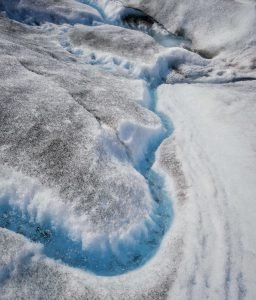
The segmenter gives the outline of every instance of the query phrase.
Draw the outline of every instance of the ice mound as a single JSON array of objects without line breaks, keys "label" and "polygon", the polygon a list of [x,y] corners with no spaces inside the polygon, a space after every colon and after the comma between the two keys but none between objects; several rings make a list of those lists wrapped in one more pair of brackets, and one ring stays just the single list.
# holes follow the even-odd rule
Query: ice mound
[{"label": "ice mound", "polygon": [[69,33],[71,43],[73,47],[77,47],[81,48],[90,53],[95,52],[95,48],[99,50],[97,52],[109,54],[113,57],[115,55],[124,58],[131,61],[139,62],[139,60],[146,61],[151,61],[155,54],[160,52],[162,48],[149,36],[139,32],[132,30],[111,25],[104,25],[93,27],[76,25]]},{"label": "ice mound", "polygon": [[209,1],[197,0],[185,1],[174,0],[170,1],[161,0],[157,2],[153,0],[149,1],[145,0],[123,0],[123,5],[136,7],[143,10],[161,23],[171,32],[179,32],[192,40],[192,46],[197,49],[205,50],[205,52],[213,55],[225,49],[233,50],[238,48],[242,49],[249,45],[252,39],[255,41],[255,30],[251,30],[255,27],[255,5],[254,1],[224,1],[219,0]]},{"label": "ice mound", "polygon": [[118,136],[122,143],[127,147],[129,155],[132,159],[133,163],[139,170],[145,168],[146,161],[151,159],[151,154],[155,152],[152,150],[157,147],[163,138],[165,134],[165,130],[162,126],[154,127],[141,127],[136,124],[129,121],[122,121],[118,130]]},{"label": "ice mound", "polygon": [[171,72],[179,66],[184,64],[189,66],[193,70],[199,66],[201,67],[209,65],[209,60],[203,58],[197,54],[189,51],[185,49],[175,47],[171,49],[163,51],[163,52],[155,56],[155,62],[152,64],[143,64],[138,68],[136,70],[137,74],[136,75],[137,77],[142,79],[149,83],[152,88],[155,88],[161,84],[166,82],[167,78]]},{"label": "ice mound", "polygon": [[180,35],[174,34],[168,31],[165,26],[143,11],[136,7],[129,6],[128,1],[97,0],[79,0],[83,3],[88,4],[97,9],[97,11],[102,15],[105,24],[111,24],[120,27],[129,28],[137,31],[140,31],[152,37],[159,44],[165,47],[170,47],[186,45],[190,45],[190,40]]}]

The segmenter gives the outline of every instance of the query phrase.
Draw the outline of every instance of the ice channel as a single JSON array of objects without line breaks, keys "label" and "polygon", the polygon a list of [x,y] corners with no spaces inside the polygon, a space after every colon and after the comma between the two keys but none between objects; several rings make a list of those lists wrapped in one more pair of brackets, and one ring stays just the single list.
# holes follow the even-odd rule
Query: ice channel
[{"label": "ice channel", "polygon": [[[157,251],[166,232],[169,228],[173,217],[171,202],[169,196],[165,190],[165,185],[164,178],[154,171],[152,167],[155,161],[155,155],[158,148],[161,144],[172,132],[172,128],[171,121],[163,115],[156,111],[156,88],[162,83],[161,79],[152,81],[150,76],[147,78],[141,78],[140,74],[137,79],[145,81],[148,98],[147,101],[147,108],[159,116],[162,122],[163,131],[158,138],[153,138],[147,149],[147,157],[132,165],[145,179],[148,185],[154,203],[154,207],[151,218],[154,222],[150,223],[146,220],[144,225],[147,229],[147,235],[142,232],[133,233],[133,242],[121,239],[118,242],[118,251],[113,252],[108,240],[106,238],[104,249],[96,243],[85,248],[81,241],[71,238],[62,226],[54,226],[54,221],[47,218],[40,222],[36,222],[29,213],[29,210],[22,210],[17,206],[13,205],[10,199],[11,195],[0,194],[0,227],[6,228],[23,235],[35,242],[43,244],[43,254],[49,257],[60,261],[70,266],[80,268],[89,272],[102,276],[110,276],[119,275],[135,269],[144,265]],[[137,15],[146,24],[152,25],[152,18],[145,16],[142,12],[130,9],[122,10],[111,19],[107,19],[105,13],[101,10],[97,9],[104,18],[119,26],[131,26],[135,30],[141,30],[141,26],[136,20]],[[155,40],[162,42],[167,46],[176,45],[181,39],[169,34],[165,35],[164,40],[161,31],[150,31],[147,26],[145,30],[148,34],[154,35]],[[7,11],[8,16],[22,22],[29,23],[28,12],[24,13],[23,16],[12,10],[13,8],[10,3],[2,9]],[[38,15],[31,18],[33,25],[46,21],[52,21],[52,17],[44,16],[41,11]],[[62,19],[54,23],[60,24],[68,20]],[[91,20],[85,21],[78,23],[92,24]],[[97,8],[96,4],[91,7]],[[81,1],[90,4],[88,1]],[[17,1],[11,2],[15,4]],[[74,23],[73,19],[70,23]]]}]

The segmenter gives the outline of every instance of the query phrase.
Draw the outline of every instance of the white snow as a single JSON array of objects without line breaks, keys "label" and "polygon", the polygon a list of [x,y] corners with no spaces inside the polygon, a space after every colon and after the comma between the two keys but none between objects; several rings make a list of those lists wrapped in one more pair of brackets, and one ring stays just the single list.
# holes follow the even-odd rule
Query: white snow
[{"label": "white snow", "polygon": [[256,146],[256,121],[255,84],[249,83],[217,86],[213,85],[190,85],[186,84],[161,86],[158,91],[159,99],[157,109],[168,115],[172,120],[175,126],[173,141],[189,187],[184,205],[194,206],[189,215],[180,214],[177,208],[175,222],[187,223],[190,228],[189,235],[184,243],[184,261],[179,269],[178,278],[175,287],[170,293],[170,298],[181,295],[181,289],[190,290],[192,299],[218,299],[242,297],[253,300],[256,296],[255,281],[256,257],[256,237],[254,226],[256,215],[255,195],[256,191],[256,176],[255,172],[256,160],[255,152]]}]

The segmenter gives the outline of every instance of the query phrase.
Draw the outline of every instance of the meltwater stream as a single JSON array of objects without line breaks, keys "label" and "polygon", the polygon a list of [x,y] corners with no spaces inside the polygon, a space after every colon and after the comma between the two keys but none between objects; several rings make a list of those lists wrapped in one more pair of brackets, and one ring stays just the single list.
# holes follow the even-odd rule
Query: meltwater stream
[{"label": "meltwater stream", "polygon": [[[115,247],[114,251],[110,241],[107,237],[99,243],[93,243],[85,247],[80,240],[73,239],[63,227],[57,225],[47,216],[40,222],[36,222],[36,217],[31,215],[31,212],[28,207],[20,207],[14,204],[13,197],[15,197],[15,192],[0,195],[0,227],[8,229],[25,236],[34,242],[40,243],[44,246],[42,250],[45,255],[70,266],[82,269],[100,276],[116,276],[138,268],[144,265],[157,251],[164,235],[170,226],[172,218],[172,210],[171,201],[164,187],[165,185],[164,178],[151,169],[155,159],[155,153],[158,147],[161,143],[171,132],[171,127],[170,123],[166,122],[166,130],[156,143],[152,143],[151,148],[148,149],[148,154],[145,160],[141,161],[138,165],[134,166],[138,172],[142,174],[148,184],[153,203],[153,209],[148,219],[144,221],[143,227],[136,232],[131,233],[130,238],[124,239],[121,236],[118,241],[115,241]],[[150,107],[154,108],[156,99],[154,90],[152,90]],[[33,193],[27,196],[33,197]],[[25,201],[31,201],[25,198]]]},{"label": "meltwater stream", "polygon": [[[162,82],[150,82],[150,77],[146,82],[146,88],[148,91],[149,99],[147,108],[160,117],[164,129],[164,133],[157,140],[153,141],[148,149],[146,159],[133,166],[145,179],[148,185],[154,203],[150,218],[153,222],[144,221],[144,227],[148,230],[133,233],[133,242],[120,238],[117,244],[118,251],[113,251],[108,237],[104,242],[104,247],[100,246],[96,243],[87,247],[83,245],[81,241],[72,239],[63,227],[53,225],[55,221],[48,218],[39,223],[34,220],[26,209],[21,210],[18,206],[15,206],[8,195],[0,195],[0,226],[21,234],[27,237],[34,242],[38,242],[44,245],[43,252],[46,256],[60,261],[68,265],[82,269],[100,276],[110,276],[119,275],[135,269],[142,266],[155,254],[161,243],[163,237],[170,226],[172,218],[172,210],[171,201],[165,189],[165,185],[164,178],[162,177],[152,169],[155,159],[155,154],[158,148],[165,139],[171,134],[172,130],[171,122],[156,111],[156,89]],[[174,39],[174,36],[168,36],[169,39]],[[15,13],[11,14],[9,12],[9,16],[16,15]],[[170,44],[176,41],[170,40]],[[23,21],[20,17],[18,21]]]}]

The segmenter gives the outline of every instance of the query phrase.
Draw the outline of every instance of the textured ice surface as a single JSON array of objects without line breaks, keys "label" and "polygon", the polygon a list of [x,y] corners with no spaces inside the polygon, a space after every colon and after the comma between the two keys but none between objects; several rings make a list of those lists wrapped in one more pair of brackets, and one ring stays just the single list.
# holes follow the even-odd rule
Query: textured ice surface
[{"label": "textured ice surface", "polygon": [[90,6],[82,5],[77,1],[73,0],[69,1],[65,0],[58,1],[50,0],[45,1],[41,0],[25,0],[21,1],[17,0],[2,0],[0,4],[0,9],[6,12],[7,16],[18,21],[33,25],[39,25],[45,22],[50,22],[58,24],[67,23],[74,24],[78,23],[87,24],[91,24],[95,21],[101,21],[101,15],[95,9]]},{"label": "textured ice surface", "polygon": [[[252,229],[254,225],[255,139],[255,86],[252,82],[255,78],[255,5],[253,1],[138,1],[85,0],[81,1],[0,1],[0,91],[0,174],[1,227],[9,228],[0,230],[0,299],[184,299],[255,299],[255,235]],[[167,231],[171,218],[170,195],[172,196],[175,216],[171,229]],[[174,125],[174,136],[165,139],[172,131],[171,118]],[[123,276],[99,277],[94,274]],[[155,89],[165,81],[168,85]]]},{"label": "textured ice surface", "polygon": [[100,51],[107,54],[112,56],[116,55],[138,63],[142,61],[150,62],[154,57],[154,55],[161,51],[162,47],[157,44],[154,39],[149,36],[131,29],[121,28],[116,26],[110,25],[103,25],[94,27],[86,26],[82,26],[76,25],[70,32],[70,39],[74,47],[84,48],[86,52],[92,53]]},{"label": "textured ice surface", "polygon": [[[130,235],[122,234],[120,239],[120,233],[116,232],[110,236],[103,232],[101,237],[96,238],[91,232],[92,237],[89,236],[89,230],[85,230],[81,243],[81,238],[77,238],[68,233],[71,228],[83,225],[79,219],[69,223],[70,215],[63,221],[66,227],[59,225],[54,218],[59,216],[52,216],[46,213],[36,218],[31,217],[31,213],[37,215],[37,209],[35,206],[32,213],[30,208],[17,208],[16,203],[1,198],[1,214],[0,223],[1,227],[8,229],[23,235],[34,241],[43,245],[42,253],[49,257],[73,267],[79,268],[99,275],[118,275],[137,268],[146,263],[148,259],[154,255],[160,242],[161,238],[169,224],[171,210],[168,206],[167,197],[165,206],[161,209],[156,209],[152,214],[152,218],[145,221],[141,226],[142,228],[132,228]],[[8,271],[2,270],[1,280],[5,280],[8,275],[4,274]],[[125,218],[120,226],[124,226]],[[29,254],[26,250],[25,255]],[[37,223],[36,219],[40,219]],[[68,224],[70,228],[66,228]],[[87,229],[85,225],[83,229]]]},{"label": "textured ice surface", "polygon": [[[144,85],[138,82],[125,80],[107,74],[77,66],[74,62],[60,62],[49,66],[49,58],[35,50],[20,60],[14,56],[17,50],[13,47],[12,56],[8,55],[13,43],[4,41],[0,60],[5,62],[1,70],[1,88],[3,92],[1,96],[1,142],[2,146],[0,157],[2,163],[22,172],[20,176],[36,177],[47,187],[53,189],[59,196],[37,196],[37,189],[34,184],[26,183],[8,183],[2,178],[2,198],[3,203],[25,209],[25,218],[34,212],[36,222],[48,220],[60,227],[81,243],[84,248],[89,248],[99,252],[98,256],[104,261],[104,255],[120,257],[121,261],[117,273],[121,273],[131,268],[129,262],[137,257],[136,265],[144,263],[144,255],[147,251],[150,258],[160,241],[153,232],[159,232],[159,238],[165,232],[168,223],[158,210],[162,204],[158,203],[154,204],[154,199],[144,177],[132,167],[133,162],[139,166],[144,159],[151,140],[144,138],[145,133],[153,139],[158,139],[158,132],[162,130],[159,118],[140,106],[135,98],[140,96],[142,102]],[[122,119],[128,119],[133,122],[133,132],[129,138],[137,140],[141,135],[141,149],[138,151],[134,142],[129,145],[123,146],[126,142],[122,135],[124,126]],[[113,274],[113,268],[106,271],[99,261],[100,268],[87,267],[92,271]],[[149,244],[148,239],[153,240],[149,250],[144,244]],[[77,77],[77,90],[72,84]],[[26,185],[26,191],[20,190],[22,185]],[[167,206],[163,203],[167,210],[167,219],[170,218]],[[55,207],[53,211],[48,209],[51,204]],[[101,110],[102,104],[107,105],[106,109]],[[66,76],[66,70],[69,66],[69,75]],[[19,212],[14,212],[19,220]],[[126,146],[132,154],[126,152]],[[6,207],[7,213],[12,208]],[[14,194],[20,195],[16,200]],[[15,33],[11,38],[15,41]],[[121,250],[125,254],[118,254]],[[69,214],[63,214],[68,210]],[[40,202],[44,203],[42,208]],[[130,93],[131,88],[134,92]]]},{"label": "textured ice surface", "polygon": [[143,10],[161,23],[172,32],[178,32],[191,39],[195,47],[205,51],[213,55],[224,49],[232,50],[246,48],[246,46],[253,46],[253,41],[255,41],[255,1],[251,0],[243,2],[230,0],[226,1],[219,0],[207,1],[202,0],[198,1],[197,0],[181,1],[177,0],[168,1],[162,0],[158,1],[150,0],[123,0],[124,5],[132,5]]}]

